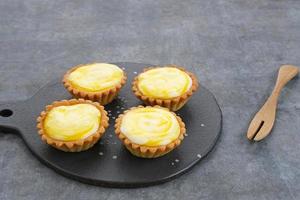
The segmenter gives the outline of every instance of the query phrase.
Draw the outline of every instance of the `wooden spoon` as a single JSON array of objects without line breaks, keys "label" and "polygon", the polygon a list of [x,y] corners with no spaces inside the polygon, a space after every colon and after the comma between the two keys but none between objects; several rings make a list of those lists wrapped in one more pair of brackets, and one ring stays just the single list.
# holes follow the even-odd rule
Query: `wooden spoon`
[{"label": "wooden spoon", "polygon": [[250,140],[259,141],[263,139],[267,136],[268,136],[274,124],[276,113],[278,98],[283,87],[293,78],[297,75],[299,71],[298,67],[290,65],[284,65],[280,67],[277,79],[276,84],[271,94],[263,106],[257,113],[251,122],[249,126],[247,134],[247,138]]}]

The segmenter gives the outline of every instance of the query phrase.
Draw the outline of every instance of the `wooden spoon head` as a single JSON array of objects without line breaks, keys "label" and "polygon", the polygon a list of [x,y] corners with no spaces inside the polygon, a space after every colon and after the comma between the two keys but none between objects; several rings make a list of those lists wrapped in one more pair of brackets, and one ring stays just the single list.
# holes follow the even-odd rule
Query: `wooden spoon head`
[{"label": "wooden spoon head", "polygon": [[261,109],[255,116],[251,122],[249,126],[247,134],[247,138],[250,140],[259,141],[266,137],[271,131],[274,124],[276,113],[276,101],[268,100],[265,104]]}]

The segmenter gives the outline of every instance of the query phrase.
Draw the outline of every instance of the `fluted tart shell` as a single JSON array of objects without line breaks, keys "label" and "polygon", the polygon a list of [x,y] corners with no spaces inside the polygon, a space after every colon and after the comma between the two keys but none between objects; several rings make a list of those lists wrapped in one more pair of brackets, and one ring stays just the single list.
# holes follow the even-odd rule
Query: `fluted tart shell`
[{"label": "fluted tart shell", "polygon": [[[107,115],[107,112],[105,111],[103,106],[96,102],[93,102],[89,100],[79,99],[72,99],[70,100],[54,101],[51,105],[47,105],[44,111],[42,111],[37,119],[37,125],[38,133],[42,140],[43,141],[49,145],[57,149],[67,152],[78,152],[86,150],[90,148],[102,137],[104,133],[106,128],[108,127],[109,123],[108,124],[109,119]],[[99,127],[97,131],[91,135],[86,138],[78,140],[72,141],[64,141],[55,139],[48,136],[44,128],[44,121],[48,113],[54,108],[60,106],[65,106],[74,105],[77,104],[90,104],[96,107],[101,113],[101,119]]]}]

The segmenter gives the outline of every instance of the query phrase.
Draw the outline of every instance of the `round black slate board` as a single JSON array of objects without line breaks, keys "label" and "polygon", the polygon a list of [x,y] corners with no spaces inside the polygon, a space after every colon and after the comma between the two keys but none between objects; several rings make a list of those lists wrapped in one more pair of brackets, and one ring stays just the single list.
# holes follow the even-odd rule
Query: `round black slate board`
[{"label": "round black slate board", "polygon": [[[177,114],[182,118],[186,125],[187,130],[187,134],[181,145],[170,153],[162,157],[154,159],[144,159],[133,156],[126,150],[116,137],[114,133],[114,120],[118,114],[131,107],[142,103],[131,93],[131,82],[133,78],[137,73],[141,72],[144,67],[150,65],[134,63],[115,63],[125,70],[128,76],[128,80],[126,85],[121,91],[118,98],[104,108],[108,111],[111,110],[110,125],[102,139],[92,149],[78,153],[66,153],[55,149],[43,143],[37,133],[36,128],[36,118],[46,105],[51,103],[56,100],[70,99],[71,97],[62,85],[59,79],[45,86],[31,98],[25,101],[5,104],[0,104],[0,131],[5,132],[13,132],[19,134],[33,154],[43,163],[63,175],[79,181],[91,184],[112,187],[138,187],[151,185],[161,183],[170,180],[187,171],[211,151],[220,135],[222,123],[222,116],[221,111],[213,95],[205,88],[200,83],[200,88],[192,97],[189,101]],[[14,113],[9,113],[10,109]]]}]

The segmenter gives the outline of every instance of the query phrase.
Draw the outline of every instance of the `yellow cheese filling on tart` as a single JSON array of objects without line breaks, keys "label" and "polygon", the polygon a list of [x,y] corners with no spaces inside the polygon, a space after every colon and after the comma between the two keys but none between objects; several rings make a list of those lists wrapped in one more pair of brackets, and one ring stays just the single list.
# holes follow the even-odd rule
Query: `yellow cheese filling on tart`
[{"label": "yellow cheese filling on tart", "polygon": [[62,106],[55,107],[51,109],[45,118],[44,123],[44,130],[48,136],[54,139],[65,141],[72,141],[86,138],[96,132],[100,126],[101,114],[100,110],[94,106],[90,104],[74,104],[76,105]]},{"label": "yellow cheese filling on tart", "polygon": [[145,107],[143,108],[137,108],[129,111],[123,116],[120,129],[123,134],[130,140],[134,143],[141,145],[150,146],[155,146],[166,145],[170,143],[179,137],[180,133],[180,126],[175,115],[163,108],[151,107]]},{"label": "yellow cheese filling on tart", "polygon": [[73,86],[74,87],[78,89],[80,89],[91,92],[96,92],[103,91],[109,89],[110,89],[121,83],[121,81],[124,75],[122,69],[115,65],[106,63],[93,63],[95,64],[90,64],[82,66],[77,68],[69,74],[68,79]]},{"label": "yellow cheese filling on tart", "polygon": [[151,97],[163,99],[167,99],[177,97],[182,95],[190,89],[192,85],[192,80],[188,74],[181,70],[176,68],[170,67],[163,67],[159,68],[151,69],[145,72],[141,73],[138,77],[138,88],[141,92],[143,94]]}]

